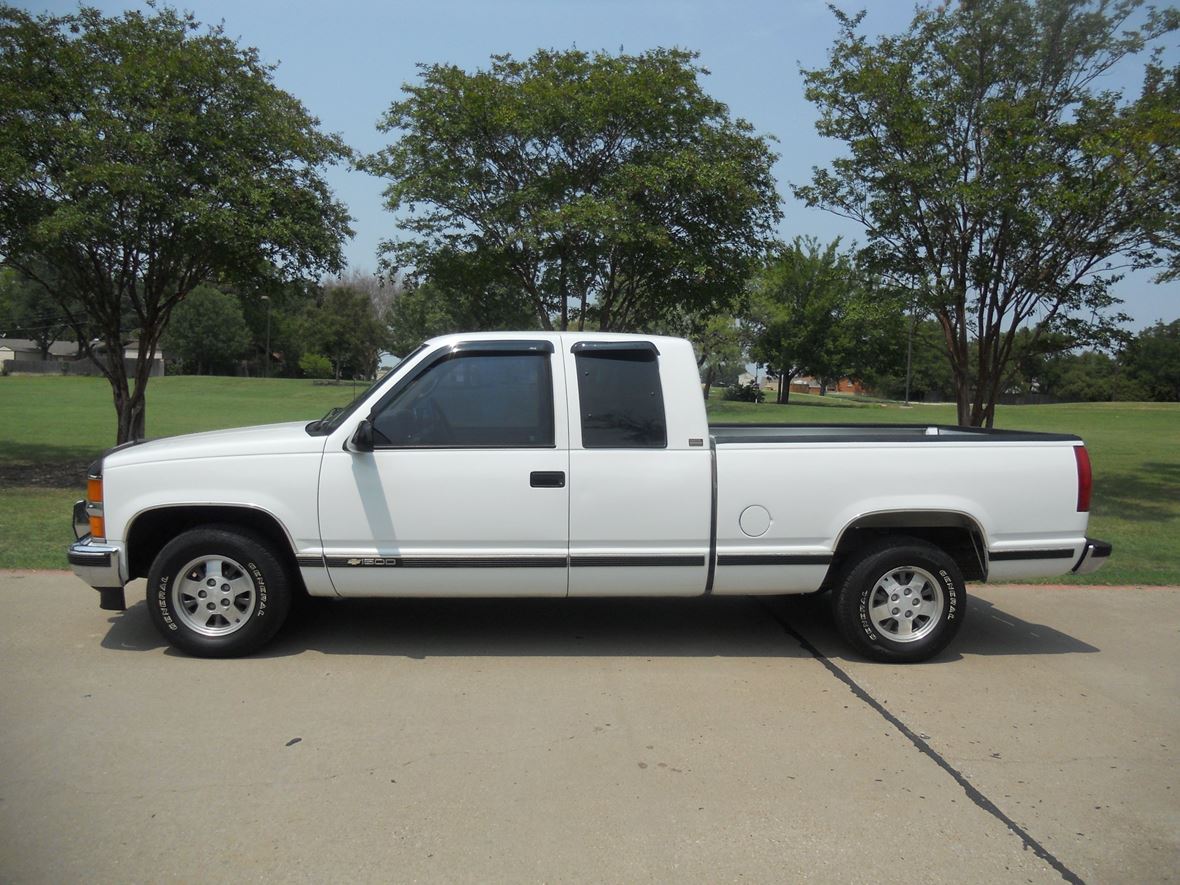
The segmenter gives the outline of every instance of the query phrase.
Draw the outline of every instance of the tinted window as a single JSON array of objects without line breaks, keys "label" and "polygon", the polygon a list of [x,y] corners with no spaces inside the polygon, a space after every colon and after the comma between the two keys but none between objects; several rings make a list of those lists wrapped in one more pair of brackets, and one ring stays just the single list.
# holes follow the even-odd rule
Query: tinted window
[{"label": "tinted window", "polygon": [[554,445],[554,424],[549,354],[514,354],[458,353],[447,358],[428,369],[373,418],[376,445],[390,447],[550,447]]},{"label": "tinted window", "polygon": [[666,446],[666,423],[656,354],[647,350],[605,350],[576,353],[581,414],[582,440],[584,448],[661,448]]}]

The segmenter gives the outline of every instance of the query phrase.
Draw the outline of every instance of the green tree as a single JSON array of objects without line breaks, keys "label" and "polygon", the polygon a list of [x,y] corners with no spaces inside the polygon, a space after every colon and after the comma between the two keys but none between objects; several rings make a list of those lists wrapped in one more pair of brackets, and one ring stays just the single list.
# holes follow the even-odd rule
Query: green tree
[{"label": "green tree", "polygon": [[1103,402],[1112,400],[1117,367],[1114,360],[1106,354],[1096,351],[1085,351],[1058,355],[1049,361],[1050,369],[1045,392],[1056,398],[1069,401]]},{"label": "green tree", "polygon": [[537,318],[515,288],[502,284],[485,285],[481,288],[469,288],[461,284],[444,285],[429,279],[406,288],[395,296],[384,314],[385,322],[390,331],[389,344],[392,351],[400,356],[405,356],[424,340],[435,336],[462,331],[526,330],[539,327]]},{"label": "green tree", "polygon": [[29,339],[37,345],[43,359],[48,359],[51,346],[69,331],[69,323],[59,307],[49,298],[43,288],[32,280],[11,268],[0,268],[0,336]]},{"label": "green tree", "polygon": [[735,383],[742,372],[744,348],[744,332],[734,317],[729,315],[714,315],[706,319],[704,323],[689,332],[688,336],[693,343],[703,386],[703,393],[707,402],[713,385]]},{"label": "green tree", "polygon": [[327,357],[312,352],[308,352],[301,355],[298,361],[298,365],[304,376],[315,379],[324,379],[333,377],[333,368],[331,362]]},{"label": "green tree", "polygon": [[192,17],[164,7],[107,18],[85,6],[74,15],[34,17],[8,6],[0,7],[0,252],[5,263],[36,279],[39,264],[56,269],[56,284],[40,280],[76,330],[91,321],[109,352],[118,353],[131,332],[140,338],[140,357],[130,377],[120,359],[104,365],[118,417],[118,442],[143,437],[150,358],[176,306],[201,281],[253,282],[339,269],[341,239],[349,232],[347,213],[325,185],[320,169],[349,156],[340,139],[325,134],[297,100],[274,85],[271,68],[216,28],[203,29]]},{"label": "green tree", "polygon": [[1150,234],[1147,247],[1134,253],[1142,265],[1162,268],[1158,279],[1162,282],[1180,278],[1180,192],[1180,65],[1167,69],[1160,64],[1157,57],[1147,68],[1141,98],[1129,112],[1138,126],[1138,138],[1133,146],[1149,171],[1145,178],[1154,184],[1153,193],[1155,200],[1146,207],[1150,213],[1144,220],[1143,226]]},{"label": "green tree", "polygon": [[719,311],[730,307],[765,249],[781,212],[771,168],[775,157],[765,140],[701,89],[695,53],[661,49],[635,55],[540,50],[526,61],[494,55],[490,69],[470,73],[450,64],[422,66],[419,82],[403,86],[404,98],[392,104],[379,126],[399,135],[394,144],[364,159],[362,168],[391,181],[385,191],[388,208],[404,212],[398,222],[400,238],[383,243],[386,265],[451,287],[454,266],[517,295],[543,328],[633,329],[649,325],[676,308]]},{"label": "green tree", "polygon": [[200,374],[232,374],[238,360],[244,356],[250,345],[250,335],[238,298],[211,286],[198,285],[174,309],[169,325],[160,341],[167,354],[180,359],[185,372]]},{"label": "green tree", "polygon": [[[946,401],[953,398],[953,378],[939,323],[931,320],[918,320],[913,323],[910,369],[909,399],[920,401]],[[901,329],[897,332],[896,347],[863,374],[862,379],[870,390],[882,397],[898,400],[906,398],[906,360],[907,338],[910,334],[908,318],[903,318]]]},{"label": "green tree", "polygon": [[1158,322],[1144,330],[1130,342],[1123,356],[1127,374],[1144,389],[1152,400],[1168,402],[1180,401],[1180,319],[1167,324]]},{"label": "green tree", "polygon": [[855,321],[869,313],[869,308],[856,303],[867,299],[862,280],[850,256],[839,251],[839,239],[822,248],[814,238],[798,238],[780,250],[752,284],[746,322],[750,332],[750,356],[779,378],[778,404],[788,403],[791,379],[805,372],[828,379],[854,374],[855,350],[870,346],[862,338],[868,326]]},{"label": "green tree", "polygon": [[1178,26],[1180,10],[1148,11],[1141,28],[1127,28],[1140,0],[1089,3],[1070,0],[975,0],[918,10],[907,32],[870,41],[857,31],[861,17],[835,12],[841,29],[825,68],[804,71],[807,97],[819,107],[818,132],[844,142],[849,152],[793,191],[804,201],[865,224],[873,266],[900,279],[921,281],[922,305],[939,322],[952,369],[960,424],[993,424],[995,403],[1008,375],[1018,329],[1066,333],[1078,344],[1110,342],[1122,317],[1108,313],[1117,300],[1109,290],[1118,277],[1109,259],[1151,249],[1165,236],[1159,204],[1167,205],[1166,184],[1155,158],[1160,134],[1145,123],[1146,104],[1126,104],[1119,93],[1101,90],[1101,78],[1110,67]]},{"label": "green tree", "polygon": [[346,377],[372,378],[376,370],[379,352],[386,344],[388,332],[377,316],[375,307],[367,292],[342,284],[327,286],[318,305],[310,309],[306,317],[308,349],[327,357],[331,362],[336,381]]}]

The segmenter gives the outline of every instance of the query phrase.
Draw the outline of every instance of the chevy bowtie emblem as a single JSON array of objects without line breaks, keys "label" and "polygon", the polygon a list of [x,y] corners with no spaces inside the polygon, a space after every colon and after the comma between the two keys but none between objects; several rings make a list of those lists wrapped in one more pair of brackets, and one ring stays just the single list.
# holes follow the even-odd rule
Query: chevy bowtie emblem
[{"label": "chevy bowtie emblem", "polygon": [[358,558],[351,558],[347,560],[347,564],[351,566],[357,566],[361,564],[362,560]]}]

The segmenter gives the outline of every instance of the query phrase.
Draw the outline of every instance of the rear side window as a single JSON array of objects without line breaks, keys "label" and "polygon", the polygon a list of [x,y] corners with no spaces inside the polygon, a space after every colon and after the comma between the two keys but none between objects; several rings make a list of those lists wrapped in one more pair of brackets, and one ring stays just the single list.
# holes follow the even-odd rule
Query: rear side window
[{"label": "rear side window", "polygon": [[379,447],[554,447],[554,418],[549,354],[457,354],[443,360],[430,368],[372,418],[375,440]]},{"label": "rear side window", "polygon": [[649,350],[590,350],[575,354],[581,413],[582,443],[584,448],[665,448],[667,443],[665,414],[656,353]]}]

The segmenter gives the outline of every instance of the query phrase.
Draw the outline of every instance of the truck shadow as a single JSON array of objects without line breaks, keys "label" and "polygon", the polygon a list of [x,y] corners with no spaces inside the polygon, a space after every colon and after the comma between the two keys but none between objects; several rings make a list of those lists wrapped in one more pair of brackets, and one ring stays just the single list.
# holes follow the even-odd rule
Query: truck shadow
[{"label": "truck shadow", "polygon": [[[977,595],[969,595],[967,616],[960,631],[948,649],[931,659],[930,664],[945,663],[971,656],[1012,656],[1098,653],[1100,649],[1052,627],[1027,621],[998,607]],[[824,597],[780,597],[767,601],[773,611],[829,658],[842,660],[865,660],[850,649],[837,631]]]},{"label": "truck shadow", "polygon": [[[853,657],[832,624],[826,598],[780,598],[726,597],[710,599],[466,599],[314,600],[293,615],[274,642],[261,651],[258,657],[284,657],[311,651],[334,655],[389,655],[410,658],[501,656],[506,657],[771,657],[804,658],[811,656],[784,628],[784,623],[833,658]],[[953,661],[963,656],[1092,653],[1098,649],[1051,628],[1021,620],[976,597],[970,597],[968,619],[950,649],[934,661]],[[146,651],[168,648],[151,623],[145,603],[139,602],[109,619],[111,626],[101,645],[111,650]]]}]

